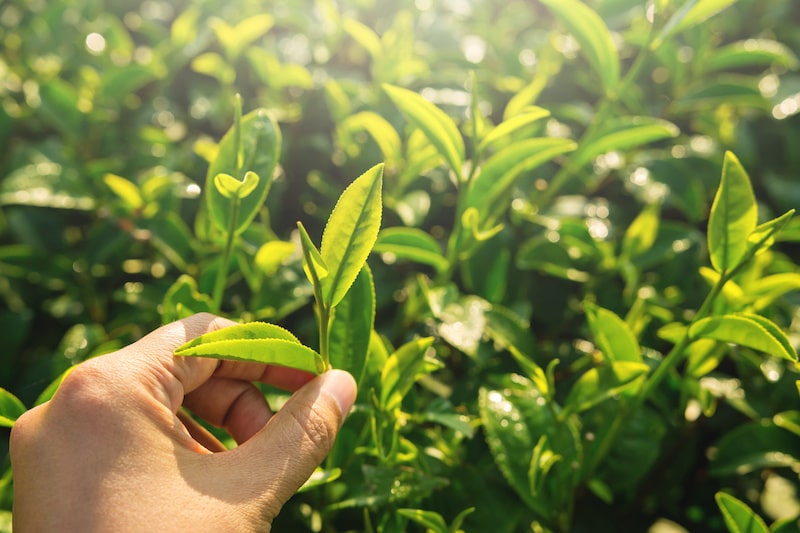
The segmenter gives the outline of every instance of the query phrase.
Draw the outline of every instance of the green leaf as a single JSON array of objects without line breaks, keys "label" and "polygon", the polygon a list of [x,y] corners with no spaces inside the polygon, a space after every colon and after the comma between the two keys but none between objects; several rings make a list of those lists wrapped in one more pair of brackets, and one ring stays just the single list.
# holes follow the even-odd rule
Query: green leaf
[{"label": "green leaf", "polygon": [[[263,205],[271,186],[273,173],[279,156],[281,140],[280,132],[277,125],[265,109],[258,109],[242,117],[241,123],[241,139],[244,155],[241,172],[251,171],[261,178],[257,181],[252,192],[240,200],[235,223],[236,234],[243,231],[251,222]],[[230,208],[230,200],[218,191],[214,184],[215,177],[219,174],[227,174],[237,179],[237,155],[238,149],[235,128],[231,128],[221,140],[216,157],[208,169],[205,189],[207,206],[212,220],[219,230],[227,232],[233,215]]]},{"label": "green leaf", "polygon": [[711,262],[715,269],[720,272],[727,272],[735,268],[747,251],[748,244],[747,239],[756,228],[757,220],[757,206],[750,179],[734,154],[726,151],[720,185],[713,201],[708,224],[708,246]]},{"label": "green leaf", "polygon": [[620,76],[620,59],[615,45],[608,29],[600,16],[584,3],[578,0],[539,0],[546,6],[561,20],[579,43],[584,54],[600,78],[606,94],[611,95],[616,91]]},{"label": "green leaf", "polygon": [[679,128],[671,122],[651,117],[639,116],[619,117],[607,120],[600,129],[583,142],[571,159],[571,164],[576,168],[581,167],[590,162],[600,155],[612,151],[628,149],[663,139],[676,137],[680,132]]},{"label": "green leaf", "polygon": [[336,204],[323,232],[320,254],[330,274],[322,279],[322,293],[325,307],[332,308],[338,304],[347,292],[364,265],[376,240],[380,228],[382,209],[381,196],[383,164],[379,164],[366,172],[345,189]]},{"label": "green leaf", "polygon": [[236,79],[236,72],[233,66],[224,58],[220,55],[214,52],[208,52],[199,55],[194,58],[191,63],[191,67],[194,71],[211,77],[217,80],[224,85],[232,85]]},{"label": "green leaf", "polygon": [[[537,514],[539,519],[552,524],[573,498],[573,491],[578,481],[578,469],[574,468],[573,461],[579,461],[579,443],[568,421],[559,420],[559,407],[543,396],[529,380],[517,375],[510,375],[498,389],[481,388],[479,395],[479,408],[484,430],[489,448],[500,471],[522,500]],[[530,492],[529,473],[534,450],[544,435],[550,450],[556,451],[563,459],[552,465],[544,479],[539,484],[539,491],[535,496]]]},{"label": "green leaf", "polygon": [[245,19],[234,26],[231,26],[221,19],[215,18],[210,21],[210,24],[225,52],[228,60],[234,60],[238,58],[244,49],[270,30],[274,23],[274,17],[266,13],[251,16]]},{"label": "green leaf", "polygon": [[660,222],[660,203],[652,203],[647,205],[633,221],[626,231],[622,243],[622,256],[626,258],[633,258],[651,249],[657,238]]},{"label": "green leaf", "polygon": [[712,476],[738,476],[768,468],[777,468],[788,467],[795,471],[800,467],[800,457],[797,452],[800,448],[800,437],[791,431],[778,426],[770,421],[764,420],[745,424],[728,431],[716,444],[709,471]]},{"label": "green leaf", "polygon": [[384,118],[375,112],[364,111],[349,116],[337,124],[337,135],[341,143],[347,151],[348,145],[354,142],[355,133],[362,131],[368,132],[380,149],[386,162],[387,166],[394,166],[402,157],[402,141],[393,126]]},{"label": "green leaf", "polygon": [[757,252],[761,249],[765,249],[770,247],[774,244],[776,236],[788,225],[794,215],[796,210],[792,209],[780,216],[771,220],[758,225],[748,238],[748,242],[752,244],[755,252]]},{"label": "green leaf", "polygon": [[120,176],[109,173],[103,176],[104,183],[125,203],[129,210],[134,211],[140,209],[145,204],[139,188],[134,183]]},{"label": "green leaf", "polygon": [[701,319],[690,327],[689,334],[691,339],[707,338],[748,347],[778,357],[797,362],[798,357],[791,343],[778,326],[768,319],[759,315],[748,313],[737,313],[721,316],[714,316]]},{"label": "green leaf", "polygon": [[779,42],[768,39],[747,39],[747,40],[735,42],[717,49],[713,53],[708,59],[704,60],[700,66],[707,71],[722,71],[757,66],[765,67],[776,64],[792,70],[800,66],[797,56],[786,46]]},{"label": "green leaf", "polygon": [[517,142],[490,157],[470,183],[465,204],[465,208],[476,207],[485,216],[488,207],[508,194],[519,177],[557,156],[575,149],[577,145],[574,141],[568,139],[554,138],[535,138]]},{"label": "green leaf", "polygon": [[630,328],[621,318],[611,311],[595,305],[587,301],[585,305],[588,322],[597,346],[604,354],[609,361],[615,361],[642,362],[641,349],[637,340]]},{"label": "green leaf", "polygon": [[684,4],[672,17],[664,27],[653,46],[653,48],[665,39],[670,36],[683,31],[700,24],[738,1],[736,0],[687,0]]},{"label": "green leaf", "polygon": [[245,175],[244,180],[241,181],[228,174],[223,173],[217,174],[214,178],[214,186],[219,193],[226,198],[231,199],[243,199],[252,193],[256,188],[260,180],[257,174],[249,170]]},{"label": "green leaf", "polygon": [[193,277],[184,274],[179,277],[166,292],[162,304],[162,323],[166,324],[189,316],[196,313],[203,312],[213,312],[214,306],[211,298],[204,294],[200,293],[197,283]]},{"label": "green leaf", "polygon": [[342,473],[341,468],[325,469],[317,468],[308,479],[297,491],[297,493],[302,493],[323,485],[327,484],[340,478]]},{"label": "green leaf", "polygon": [[728,107],[750,107],[760,109],[767,109],[771,107],[768,100],[763,96],[755,78],[744,76],[726,75],[728,76],[715,76],[710,79],[703,79],[698,83],[690,87],[678,98],[672,104],[676,112],[685,113],[693,113],[723,106]]},{"label": "green leaf", "polygon": [[769,533],[769,529],[763,519],[759,516],[748,506],[740,500],[728,494],[718,491],[715,495],[715,499],[722,513],[726,526],[731,533]]},{"label": "green leaf", "polygon": [[372,58],[379,58],[382,53],[382,44],[380,38],[372,28],[355,19],[345,18],[341,24],[342,30],[352,37],[354,41],[358,43],[367,50]]},{"label": "green leaf", "polygon": [[375,290],[371,272],[367,264],[365,264],[348,292],[335,308],[329,331],[329,350],[332,368],[347,369],[356,379],[357,383],[361,383],[364,371],[375,315]]},{"label": "green leaf", "polygon": [[379,234],[372,252],[379,254],[391,254],[396,259],[408,260],[432,266],[438,271],[447,270],[448,262],[442,254],[441,248],[434,238],[422,230],[416,228],[400,227],[393,227],[382,230]]},{"label": "green leaf", "polygon": [[278,270],[283,262],[295,252],[296,248],[295,243],[277,240],[273,240],[265,243],[259,248],[254,260],[257,267],[264,275],[271,276]]},{"label": "green leaf", "polygon": [[381,384],[380,405],[387,411],[393,410],[399,406],[403,398],[420,376],[424,368],[425,358],[426,353],[433,343],[433,337],[426,337],[411,341],[403,345],[388,358],[381,373]]},{"label": "green leaf", "polygon": [[415,92],[388,84],[384,84],[383,89],[405,116],[413,125],[421,130],[442,156],[456,175],[461,180],[464,155],[465,151],[463,139],[454,121],[439,108]]},{"label": "green leaf", "polygon": [[440,533],[448,533],[448,527],[443,517],[438,513],[431,511],[427,511],[419,509],[398,509],[397,513],[427,528],[427,532]]},{"label": "green leaf", "polygon": [[626,389],[635,385],[641,377],[647,374],[649,368],[645,363],[625,361],[613,361],[596,368],[591,369],[583,374],[571,388],[565,403],[565,409],[570,412],[579,412],[584,411],[608,399],[616,396]]},{"label": "green leaf", "polygon": [[550,111],[536,106],[528,106],[521,113],[507,119],[502,122],[480,141],[477,150],[480,153],[493,144],[532,124],[541,119],[550,116]]},{"label": "green leaf", "polygon": [[0,426],[5,427],[12,427],[17,418],[23,414],[26,410],[25,405],[14,395],[5,389],[0,387]]},{"label": "green leaf", "polygon": [[305,273],[310,282],[315,286],[318,282],[326,277],[329,273],[328,268],[319,251],[311,239],[302,223],[298,221],[297,225],[300,233],[301,240],[300,240],[303,253],[303,263]]},{"label": "green leaf", "polygon": [[184,344],[175,350],[175,356],[194,356],[253,362],[294,368],[314,374],[318,374],[324,371],[324,364],[321,356],[311,349],[303,345],[288,331],[278,326],[261,322],[253,322],[225,328],[202,335]]}]

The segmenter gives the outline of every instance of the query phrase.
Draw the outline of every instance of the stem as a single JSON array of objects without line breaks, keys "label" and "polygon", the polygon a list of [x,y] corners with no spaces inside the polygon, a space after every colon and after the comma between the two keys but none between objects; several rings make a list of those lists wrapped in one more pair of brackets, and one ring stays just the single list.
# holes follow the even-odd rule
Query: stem
[{"label": "stem", "polygon": [[239,205],[240,199],[235,197],[232,202],[229,225],[226,237],[226,242],[221,263],[219,267],[215,281],[213,293],[213,300],[214,308],[218,313],[220,310],[227,277],[231,253],[235,236],[236,225],[238,218]]}]

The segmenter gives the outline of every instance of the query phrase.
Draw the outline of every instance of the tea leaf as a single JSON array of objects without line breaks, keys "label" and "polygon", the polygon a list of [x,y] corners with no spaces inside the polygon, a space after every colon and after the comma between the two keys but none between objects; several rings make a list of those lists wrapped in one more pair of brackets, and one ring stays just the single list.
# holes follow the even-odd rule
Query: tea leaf
[{"label": "tea leaf", "polygon": [[734,154],[727,151],[724,161],[721,181],[713,202],[708,223],[708,246],[711,262],[715,269],[720,272],[727,272],[736,267],[746,252],[748,245],[747,239],[756,228],[757,220],[757,207],[750,179]]},{"label": "tea leaf", "polygon": [[672,103],[676,110],[682,112],[700,111],[724,105],[728,106],[751,107],[762,109],[767,109],[771,107],[768,100],[764,97],[755,80],[749,77],[735,76],[728,75],[723,77],[714,77],[710,80],[704,80],[687,89],[683,94]]},{"label": "tea leaf", "polygon": [[443,271],[447,269],[448,263],[435,239],[425,232],[416,228],[395,227],[382,230],[379,234],[373,250],[374,253],[383,254],[391,254],[398,259],[405,259],[432,266],[438,271]]},{"label": "tea leaf", "polygon": [[732,533],[769,533],[769,529],[763,519],[759,516],[748,506],[740,500],[728,494],[721,492],[716,492],[715,497],[728,529]]},{"label": "tea leaf", "polygon": [[757,247],[756,252],[770,247],[774,244],[776,236],[787,226],[796,211],[793,209],[776,218],[758,225],[748,238],[748,242],[753,245],[751,249]]},{"label": "tea leaf", "polygon": [[244,180],[241,181],[227,174],[223,173],[217,174],[214,178],[214,186],[219,193],[226,198],[231,199],[242,199],[246,197],[254,191],[260,181],[258,175],[249,170],[245,175]]},{"label": "tea leaf", "polygon": [[253,322],[225,328],[202,335],[186,343],[175,350],[175,356],[195,356],[244,361],[289,367],[315,374],[321,373],[324,369],[322,357],[313,350],[299,343],[296,337],[286,330],[278,326],[261,322]]},{"label": "tea leaf", "polygon": [[426,337],[408,342],[395,351],[387,360],[381,373],[381,382],[380,405],[386,410],[393,410],[399,406],[403,398],[419,377],[424,368],[425,357],[426,353],[433,343],[433,337]]},{"label": "tea leaf", "polygon": [[228,60],[234,60],[238,58],[243,50],[257,39],[262,36],[270,30],[274,23],[274,16],[264,13],[249,17],[240,22],[236,26],[231,26],[221,19],[215,18],[211,20],[211,26],[224,50]]},{"label": "tea leaf", "polygon": [[317,468],[308,479],[297,491],[297,493],[302,493],[336,480],[340,478],[342,473],[341,468],[336,468],[326,470],[321,468]]},{"label": "tea leaf", "polygon": [[132,182],[120,176],[114,174],[108,173],[103,178],[104,183],[119,197],[121,198],[128,208],[132,211],[139,209],[144,205],[144,200],[138,187]]},{"label": "tea leaf", "polygon": [[647,374],[649,367],[645,364],[640,362],[620,361],[614,361],[585,372],[571,388],[565,403],[565,409],[571,412],[579,412],[584,411],[602,402],[619,394],[639,382],[639,378]]},{"label": "tea leaf", "polygon": [[789,69],[796,69],[800,64],[796,55],[786,46],[776,41],[767,39],[748,39],[744,41],[740,41],[718,48],[708,59],[703,62],[702,67],[708,71],[716,71],[736,69],[744,67],[761,66],[766,67],[773,64],[779,65]]},{"label": "tea leaf", "polygon": [[744,346],[792,361],[797,361],[798,357],[791,343],[778,326],[768,319],[759,315],[748,313],[737,313],[721,316],[708,317],[698,321],[690,327],[689,334],[692,339],[703,338],[708,338]]},{"label": "tea leaf", "polygon": [[5,389],[0,387],[0,426],[5,427],[12,427],[17,418],[23,414],[26,410],[25,405],[14,395]]},{"label": "tea leaf", "polygon": [[656,203],[652,203],[647,205],[633,221],[626,231],[623,239],[622,248],[622,256],[628,258],[633,258],[650,249],[657,239],[660,222],[660,204]]},{"label": "tea leaf", "polygon": [[641,349],[635,336],[629,327],[621,318],[611,311],[587,302],[585,306],[589,325],[596,343],[598,347],[609,361],[615,361],[642,362]]},{"label": "tea leaf", "polygon": [[337,135],[346,150],[355,132],[366,131],[370,134],[380,149],[388,166],[394,165],[400,160],[402,153],[402,141],[392,125],[384,118],[376,113],[367,111],[363,111],[349,116],[337,124]]},{"label": "tea leaf", "polygon": [[375,290],[371,272],[365,263],[350,289],[335,308],[329,331],[329,350],[332,368],[347,369],[356,379],[357,383],[361,383],[364,371],[375,315]]},{"label": "tea leaf", "polygon": [[505,120],[497,126],[487,135],[483,138],[478,146],[477,151],[480,153],[493,144],[532,124],[541,119],[550,116],[550,111],[536,106],[529,106],[521,113]]},{"label": "tea leaf", "polygon": [[462,176],[462,171],[465,148],[463,140],[459,131],[452,119],[436,106],[415,92],[388,84],[384,84],[383,89],[411,123],[416,127],[423,131],[428,140],[433,144],[457,176]]},{"label": "tea leaf", "polygon": [[[262,206],[271,186],[274,169],[278,159],[281,141],[280,132],[277,125],[265,109],[258,109],[242,117],[241,125],[241,140],[243,147],[244,157],[242,172],[251,171],[260,177],[252,192],[240,200],[235,222],[235,229],[237,233],[242,231],[248,226]],[[219,174],[227,174],[237,179],[237,147],[235,131],[232,127],[224,136],[219,145],[216,158],[208,167],[205,190],[207,206],[211,219],[220,230],[227,231],[233,215],[230,208],[230,200],[218,191],[214,184],[215,177]]]},{"label": "tea leaf", "polygon": [[767,420],[752,422],[730,429],[716,444],[716,452],[711,462],[709,471],[712,476],[739,476],[766,468],[782,468],[787,467],[795,471],[800,467],[800,458],[798,454],[800,438],[790,430],[784,429]]},{"label": "tea leaf", "polygon": [[196,313],[203,312],[213,312],[214,308],[213,303],[210,297],[204,294],[200,293],[195,279],[188,275],[183,274],[179,277],[166,292],[162,304],[162,323],[166,324],[189,316]]},{"label": "tea leaf", "polygon": [[620,74],[620,62],[618,52],[608,29],[600,16],[583,2],[576,0],[541,0],[565,25],[579,43],[583,52],[594,69],[601,79],[606,94],[613,94],[619,82]]},{"label": "tea leaf", "polygon": [[358,275],[368,256],[376,240],[380,228],[382,204],[381,195],[383,164],[379,164],[366,172],[345,189],[336,204],[323,232],[320,254],[330,274],[321,280],[324,303],[329,308],[336,306],[346,293]]},{"label": "tea leaf", "polygon": [[427,511],[419,509],[398,509],[397,513],[427,528],[427,532],[438,533],[448,533],[447,525],[443,517],[438,513],[431,511]]},{"label": "tea leaf", "polygon": [[328,268],[319,251],[311,239],[302,223],[298,221],[297,225],[300,233],[300,240],[303,253],[303,263],[306,276],[313,285],[326,277],[329,273]]},{"label": "tea leaf", "polygon": [[[574,434],[567,424],[557,419],[559,407],[545,398],[530,381],[514,374],[505,380],[502,387],[497,389],[481,388],[479,395],[479,409],[488,445],[494,459],[503,475],[522,500],[543,519],[552,521],[571,497],[572,489],[577,481],[577,469],[573,467],[573,461],[578,461],[578,445]],[[543,480],[537,480],[539,490],[534,498],[530,490],[529,473],[534,451],[541,438],[545,437],[550,449],[556,450],[563,459],[552,465]]]},{"label": "tea leaf", "polygon": [[264,243],[259,249],[255,256],[255,264],[263,274],[269,276],[274,274],[279,268],[283,262],[295,252],[297,246],[293,243],[279,240],[275,240]]},{"label": "tea leaf", "polygon": [[653,46],[654,47],[668,37],[697,25],[720,12],[736,2],[738,0],[687,0],[684,4],[672,17],[665,25]]},{"label": "tea leaf", "polygon": [[536,138],[517,142],[499,152],[488,159],[481,169],[479,174],[470,181],[465,208],[474,207],[478,209],[485,215],[486,208],[509,192],[520,175],[530,171],[553,158],[561,154],[574,150],[577,146],[575,142],[568,139],[554,138]]},{"label": "tea leaf", "polygon": [[649,117],[635,116],[637,117],[620,117],[607,120],[600,130],[584,141],[578,150],[571,159],[571,163],[576,167],[581,167],[590,162],[597,156],[611,151],[628,149],[655,141],[678,136],[680,132],[677,126],[665,120]]}]

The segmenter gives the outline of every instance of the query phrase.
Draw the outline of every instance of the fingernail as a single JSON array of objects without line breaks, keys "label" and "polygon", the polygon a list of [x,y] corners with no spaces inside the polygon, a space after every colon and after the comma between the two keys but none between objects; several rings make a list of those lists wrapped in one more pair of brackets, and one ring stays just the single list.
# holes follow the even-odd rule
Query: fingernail
[{"label": "fingernail", "polygon": [[357,385],[352,375],[345,371],[333,369],[323,374],[323,378],[322,389],[332,397],[336,402],[344,419],[352,407],[355,401],[357,393]]}]

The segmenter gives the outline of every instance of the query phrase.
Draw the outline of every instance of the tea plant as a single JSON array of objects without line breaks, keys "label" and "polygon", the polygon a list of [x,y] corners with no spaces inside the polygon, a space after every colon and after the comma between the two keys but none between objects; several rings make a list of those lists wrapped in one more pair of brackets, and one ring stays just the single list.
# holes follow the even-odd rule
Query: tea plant
[{"label": "tea plant", "polygon": [[[0,138],[8,148],[0,156],[0,328],[6,341],[1,368],[0,424],[7,428],[26,408],[49,399],[63,374],[82,360],[122,347],[158,324],[203,311],[224,314],[240,323],[185,344],[176,354],[255,360],[319,373],[331,367],[348,369],[359,382],[359,398],[327,460],[274,522],[276,531],[642,531],[665,519],[691,531],[787,531],[796,526],[798,478],[798,271],[797,100],[798,36],[793,25],[794,2],[742,0],[392,2],[311,0],[288,5],[235,0],[225,9],[212,2],[149,2],[127,8],[89,0],[73,7],[59,1],[0,6],[1,72]],[[0,482],[2,507],[11,509],[11,471]],[[265,387],[271,405],[280,406],[283,394]]]}]

